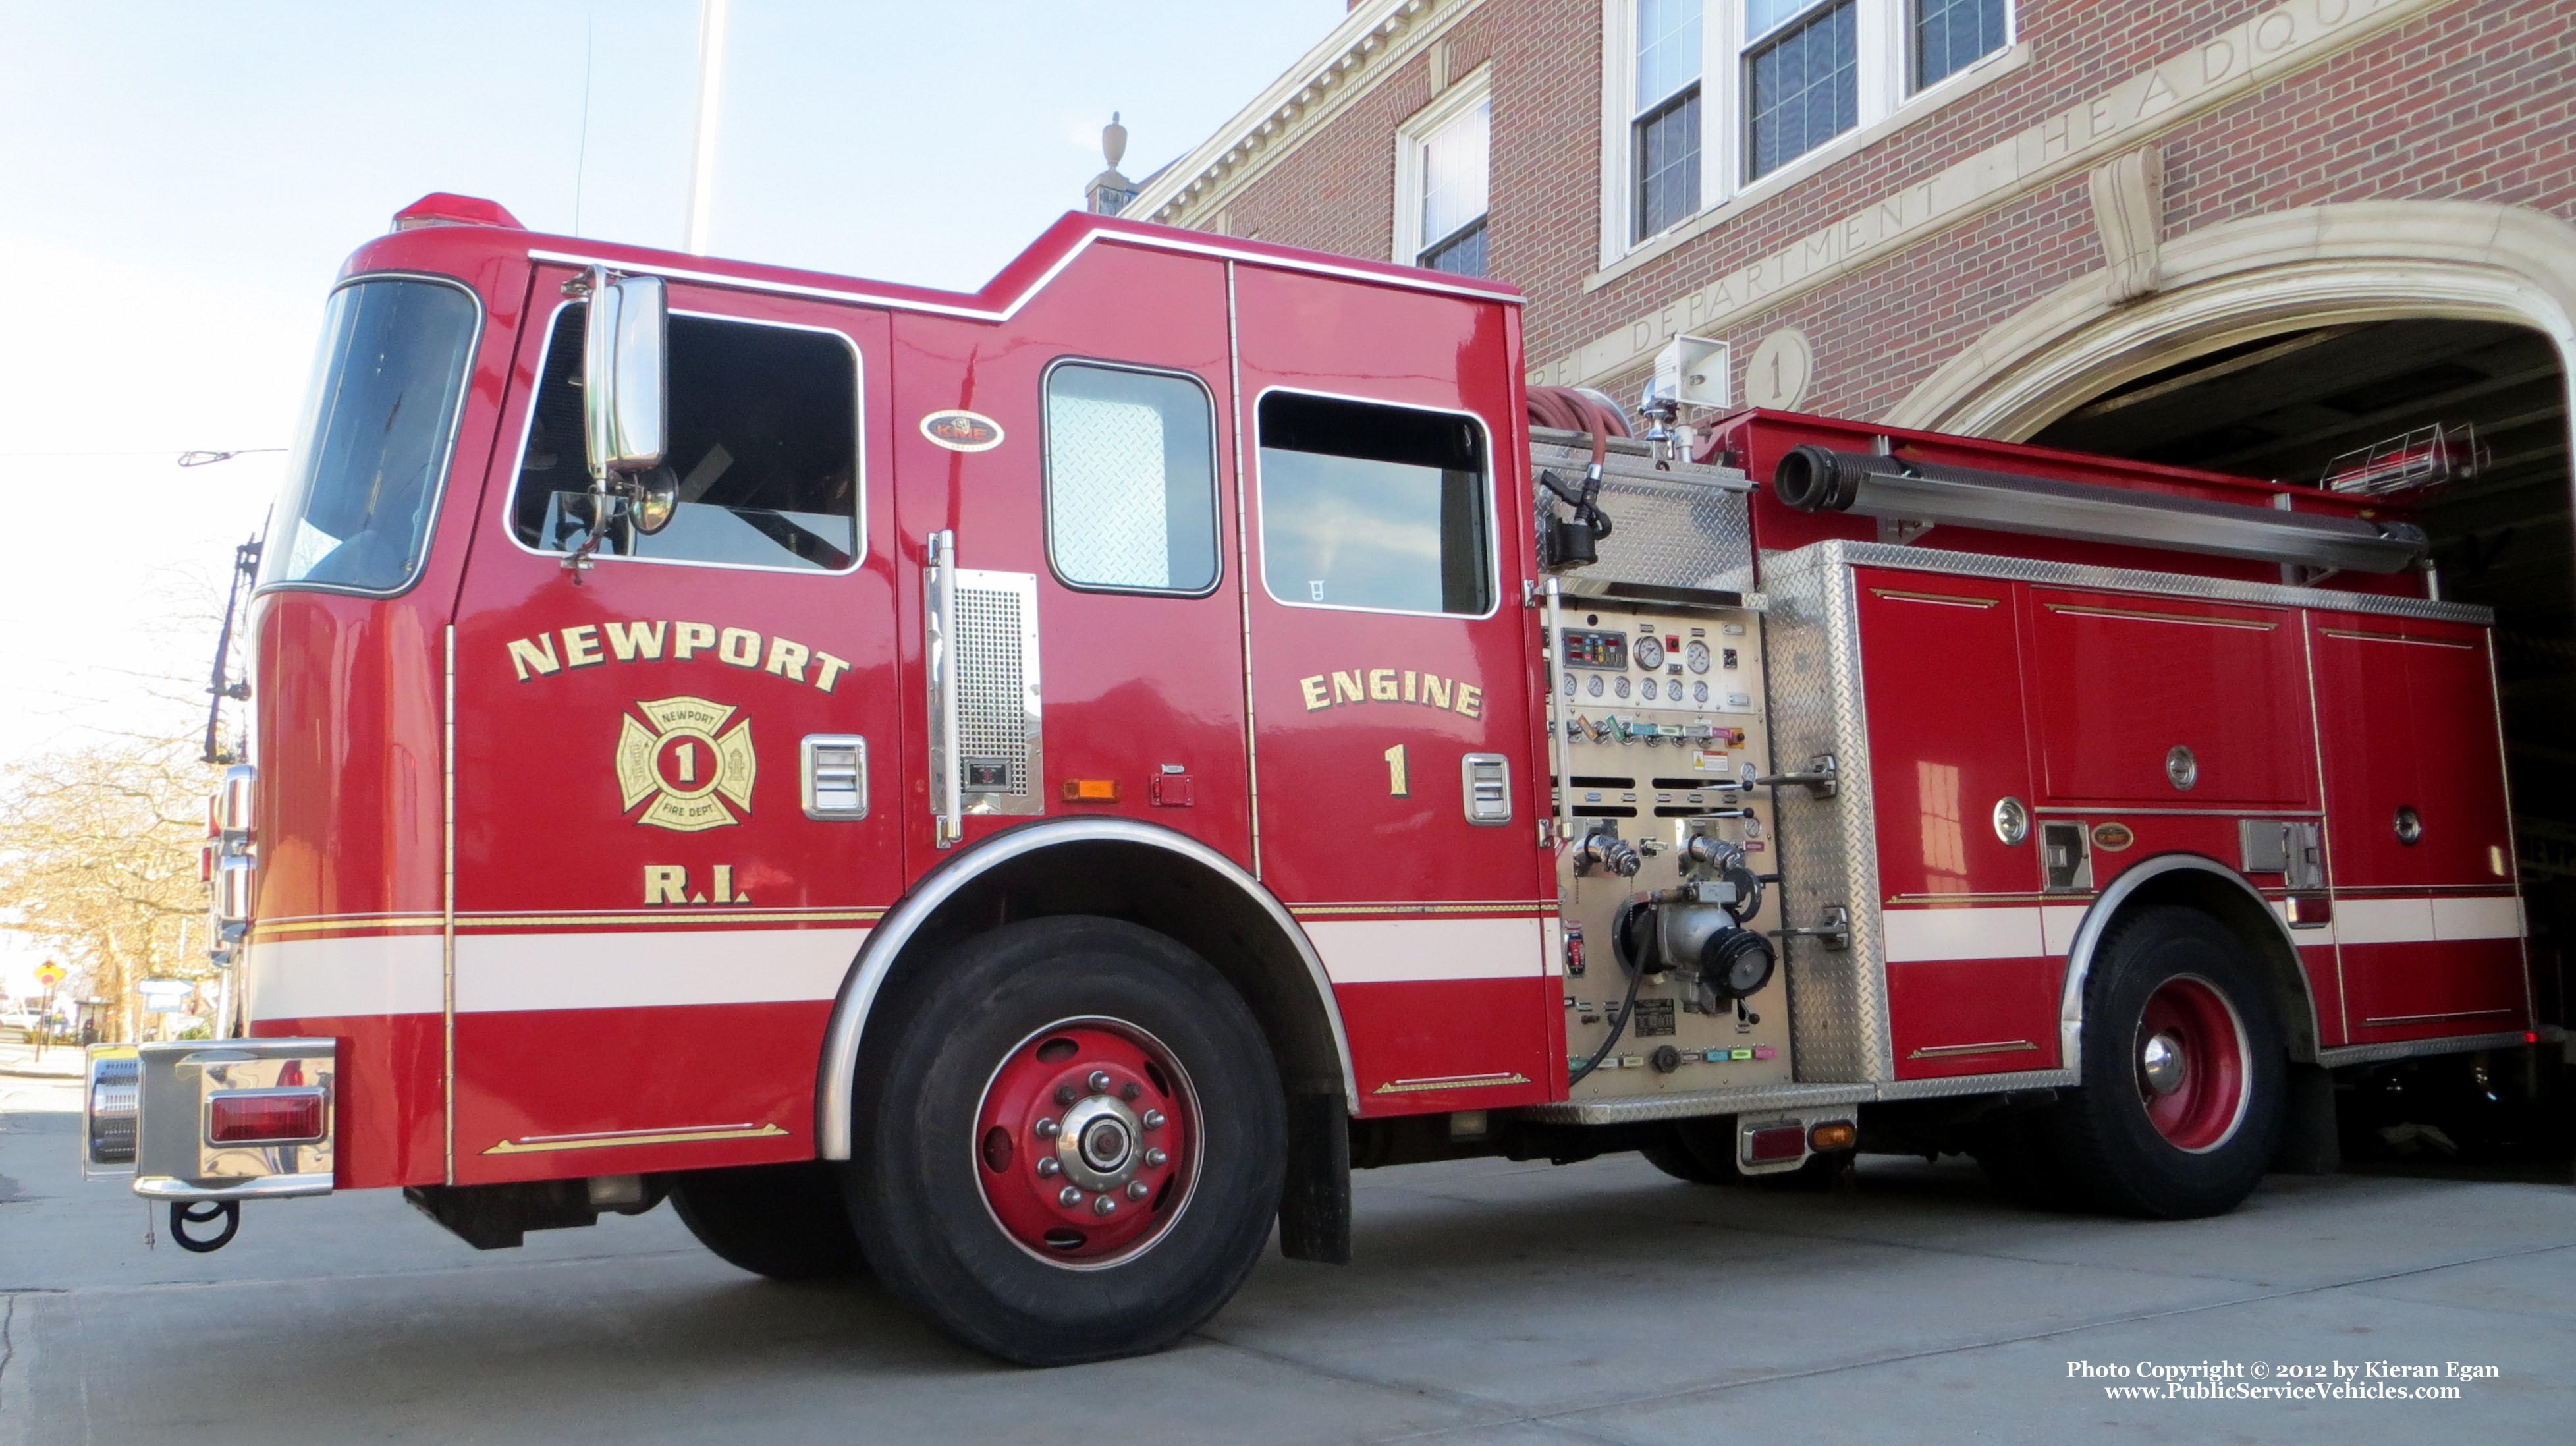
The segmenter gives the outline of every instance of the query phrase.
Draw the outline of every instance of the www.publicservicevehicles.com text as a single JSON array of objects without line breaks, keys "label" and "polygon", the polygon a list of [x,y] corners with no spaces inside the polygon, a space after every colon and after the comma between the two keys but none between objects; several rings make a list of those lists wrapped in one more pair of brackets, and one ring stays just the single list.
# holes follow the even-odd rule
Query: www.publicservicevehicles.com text
[{"label": "www.publicservicevehicles.com text", "polygon": [[2293,1362],[2207,1360],[2191,1364],[2067,1362],[2068,1378],[2103,1381],[2107,1398],[2115,1400],[2454,1400],[2462,1398],[2461,1383],[2497,1378],[2498,1367],[2457,1362],[2413,1363],[2382,1360]]}]

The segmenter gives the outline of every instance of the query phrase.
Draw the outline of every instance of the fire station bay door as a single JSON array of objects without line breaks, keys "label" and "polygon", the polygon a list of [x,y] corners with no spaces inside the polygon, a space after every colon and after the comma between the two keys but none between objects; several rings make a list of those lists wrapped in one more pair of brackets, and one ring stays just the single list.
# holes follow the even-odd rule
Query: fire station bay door
[{"label": "fire station bay door", "polygon": [[1536,828],[1544,784],[1531,777],[1534,644],[1519,590],[1526,495],[1510,363],[1508,309],[1492,303],[1236,267],[1241,426],[1247,438],[1247,554],[1261,877],[1302,922],[1336,985],[1364,1113],[1480,1108],[1539,1100],[1552,1088],[1560,979],[1548,977],[1544,929],[1556,906]]},{"label": "fire station bay door", "polygon": [[587,483],[579,386],[585,302],[563,294],[570,268],[539,267],[454,627],[455,903],[452,1178],[460,1183],[691,1168],[811,1157],[814,1057],[840,984],[870,924],[900,893],[895,574],[886,404],[889,324],[881,311],[672,283],[669,292],[666,464],[678,489],[675,515],[651,536],[612,526],[586,559],[578,513]]}]

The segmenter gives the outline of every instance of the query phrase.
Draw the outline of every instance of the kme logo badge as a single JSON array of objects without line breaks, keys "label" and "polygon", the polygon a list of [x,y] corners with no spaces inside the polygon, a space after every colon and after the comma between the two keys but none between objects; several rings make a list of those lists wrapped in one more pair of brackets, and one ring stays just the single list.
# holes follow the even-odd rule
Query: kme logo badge
[{"label": "kme logo badge", "polygon": [[696,831],[736,824],[749,813],[757,765],[747,718],[726,729],[737,709],[698,697],[677,696],[634,704],[644,721],[623,714],[615,759],[625,811],[651,800],[634,822],[679,831]]}]

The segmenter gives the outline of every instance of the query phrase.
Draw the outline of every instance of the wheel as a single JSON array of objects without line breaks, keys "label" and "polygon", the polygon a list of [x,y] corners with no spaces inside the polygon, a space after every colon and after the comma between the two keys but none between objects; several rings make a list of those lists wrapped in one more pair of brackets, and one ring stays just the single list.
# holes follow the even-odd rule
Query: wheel
[{"label": "wheel", "polygon": [[1690,1120],[1676,1122],[1661,1142],[1639,1147],[1640,1155],[1664,1173],[1687,1182],[1705,1185],[1729,1185],[1742,1182],[1731,1164],[1733,1119],[1728,1118],[1713,1128],[1706,1122]]},{"label": "wheel", "polygon": [[1008,925],[969,941],[918,977],[866,1043],[855,1102],[864,1133],[851,1168],[851,1210],[866,1256],[893,1291],[964,1343],[1030,1366],[1066,1364],[1152,1352],[1205,1321],[1232,1297],[1257,1262],[1278,1208],[1285,1161],[1285,1106],[1278,1074],[1259,1026],[1243,1002],[1207,962],[1169,938],[1121,921],[1067,916]]},{"label": "wheel", "polygon": [[672,1206],[693,1235],[719,1257],[745,1271],[783,1281],[838,1279],[862,1275],[866,1269],[836,1172],[819,1161],[690,1171],[670,1177]]},{"label": "wheel", "polygon": [[2226,1212],[2248,1196],[2271,1162],[2282,1127],[2287,1073],[2281,1037],[2254,957],[2243,941],[2205,913],[2178,906],[2157,906],[2124,919],[2104,942],[2087,984],[2080,1084],[2042,1114],[2049,1149],[2084,1202],[2111,1212],[2158,1218],[2193,1218]]}]

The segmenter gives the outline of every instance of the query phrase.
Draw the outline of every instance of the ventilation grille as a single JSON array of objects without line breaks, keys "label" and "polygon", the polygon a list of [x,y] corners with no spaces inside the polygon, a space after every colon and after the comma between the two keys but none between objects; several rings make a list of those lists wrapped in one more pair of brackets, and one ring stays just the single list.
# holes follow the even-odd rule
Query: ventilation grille
[{"label": "ventilation grille", "polygon": [[1043,772],[1035,575],[960,569],[954,587],[956,614],[950,628],[957,668],[959,774],[967,813],[1035,815],[1043,811],[1040,783]]}]

